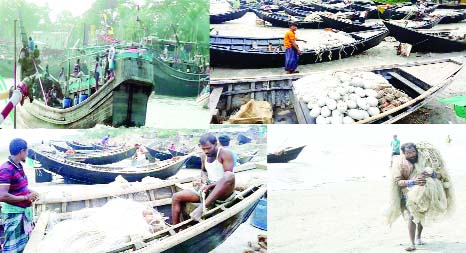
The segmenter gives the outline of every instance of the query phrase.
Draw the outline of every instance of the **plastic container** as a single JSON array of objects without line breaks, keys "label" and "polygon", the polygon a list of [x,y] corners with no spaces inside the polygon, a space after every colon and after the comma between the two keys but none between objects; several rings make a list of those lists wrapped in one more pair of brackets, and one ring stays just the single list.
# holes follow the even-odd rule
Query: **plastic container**
[{"label": "plastic container", "polygon": [[81,94],[79,97],[79,103],[81,103],[87,99],[88,97],[88,95],[86,94]]},{"label": "plastic container", "polygon": [[251,216],[250,223],[253,226],[262,230],[267,230],[267,199],[263,198],[261,198],[258,203]]},{"label": "plastic container", "polygon": [[79,99],[80,98],[76,97],[74,99],[73,105],[78,105],[79,103]]},{"label": "plastic container", "polygon": [[64,97],[63,104],[63,108],[67,108],[71,107],[71,102],[72,104],[71,98],[67,98],[69,97],[65,98]]}]

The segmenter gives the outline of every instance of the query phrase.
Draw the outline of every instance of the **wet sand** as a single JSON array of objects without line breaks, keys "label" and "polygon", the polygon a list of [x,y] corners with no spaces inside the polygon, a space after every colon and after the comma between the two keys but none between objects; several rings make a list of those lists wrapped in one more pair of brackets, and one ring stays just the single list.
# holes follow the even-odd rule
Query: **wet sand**
[{"label": "wet sand", "polygon": [[[401,218],[394,223],[391,228],[383,223],[382,211],[387,201],[387,185],[383,180],[373,181],[360,180],[341,183],[334,183],[323,185],[312,190],[306,190],[271,192],[269,196],[269,218],[274,221],[269,223],[270,252],[298,252],[305,247],[310,252],[376,252],[383,253],[404,252],[404,248],[409,245],[409,240],[406,222]],[[455,253],[466,252],[466,188],[462,187],[462,182],[466,182],[466,176],[455,178],[457,199],[457,210],[453,217],[448,219],[425,227],[423,233],[426,244],[418,247],[418,252],[444,252]]]},{"label": "wet sand", "polygon": [[[360,54],[344,59],[321,63],[302,65],[297,68],[302,73],[310,73],[329,70],[338,70],[359,67],[386,65],[447,58],[457,58],[464,63],[466,63],[466,52],[440,53],[413,53],[408,57],[397,56],[395,48],[398,44],[392,37],[388,37],[379,45]],[[466,94],[466,68],[463,68],[451,84],[437,95],[421,109],[398,123],[424,123],[428,124],[441,123],[466,123],[466,119],[457,117],[451,105],[446,105],[437,101],[438,98],[445,98],[462,95]],[[210,33],[215,35],[218,30],[219,35],[244,36],[255,37],[282,37],[288,28],[266,27],[256,24],[256,15],[251,12],[239,19],[221,24],[210,26],[215,29]],[[214,67],[211,71],[211,78],[217,78],[259,76],[285,74],[283,68],[243,69],[233,69]],[[312,37],[318,35],[320,31],[315,29],[298,29],[297,33],[297,37]],[[435,26],[434,29],[449,28],[458,28],[466,29],[466,21],[454,24],[444,24]],[[369,23],[377,22],[377,20],[368,20]]]}]

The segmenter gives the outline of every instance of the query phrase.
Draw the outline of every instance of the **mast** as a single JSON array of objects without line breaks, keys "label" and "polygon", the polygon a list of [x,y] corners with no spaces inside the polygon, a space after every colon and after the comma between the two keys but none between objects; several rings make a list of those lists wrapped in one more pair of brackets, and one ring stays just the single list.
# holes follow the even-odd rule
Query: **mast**
[{"label": "mast", "polygon": [[[16,45],[16,26],[17,21],[15,18],[14,23],[14,78],[13,76],[14,82],[14,89],[15,91],[17,87],[16,80],[16,69],[17,65],[16,64],[17,59],[16,54],[17,50]],[[14,129],[16,129],[16,105],[14,108]]]}]

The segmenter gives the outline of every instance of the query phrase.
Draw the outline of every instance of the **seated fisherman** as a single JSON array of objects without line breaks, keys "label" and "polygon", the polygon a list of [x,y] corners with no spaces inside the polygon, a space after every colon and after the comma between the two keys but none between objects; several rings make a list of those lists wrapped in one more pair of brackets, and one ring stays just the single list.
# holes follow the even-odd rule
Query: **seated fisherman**
[{"label": "seated fisherman", "polygon": [[77,59],[77,61],[74,67],[74,69],[72,75],[73,77],[78,78],[82,77],[83,73],[84,74],[81,70],[80,65],[80,59]]},{"label": "seated fisherman", "polygon": [[[187,202],[201,202],[202,193],[206,193],[207,195],[204,203],[206,208],[210,207],[217,201],[226,201],[234,196],[235,182],[235,176],[233,172],[234,164],[234,159],[232,153],[227,149],[219,147],[216,137],[211,134],[205,134],[200,137],[199,145],[203,152],[201,156],[201,182],[203,185],[199,191],[192,189],[187,189],[174,194],[172,198],[172,222],[174,225],[180,223],[181,206]],[[203,213],[203,206],[202,203],[191,213],[191,217],[195,220],[199,220]]]}]

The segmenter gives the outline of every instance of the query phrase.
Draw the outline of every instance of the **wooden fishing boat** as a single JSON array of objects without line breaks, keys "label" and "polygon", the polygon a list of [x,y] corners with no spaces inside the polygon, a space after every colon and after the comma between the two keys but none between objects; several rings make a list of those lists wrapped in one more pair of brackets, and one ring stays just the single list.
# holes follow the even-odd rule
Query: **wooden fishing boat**
[{"label": "wooden fishing boat", "polygon": [[173,156],[168,152],[166,152],[160,151],[154,148],[150,147],[145,147],[152,157],[156,158],[162,161],[173,158]]},{"label": "wooden fishing boat", "polygon": [[[243,223],[248,219],[258,203],[260,198],[266,193],[266,185],[254,185],[237,193],[233,200],[215,207],[207,211],[202,217],[201,221],[197,222],[189,218],[189,214],[197,205],[193,203],[189,203],[183,207],[182,214],[184,221],[176,225],[170,226],[147,237],[118,246],[108,252],[161,252],[168,253],[183,252],[187,253],[208,252],[217,247]],[[163,213],[165,217],[170,217],[167,222],[171,224],[171,198],[173,194],[184,189],[184,185],[171,183],[164,186],[158,186],[150,188],[146,184],[144,193],[140,188],[131,190],[127,192],[122,192],[122,196],[132,198],[133,195],[141,193],[147,196],[147,200],[142,202],[149,204],[159,212]],[[44,239],[51,216],[49,211],[43,211],[40,216],[26,248],[24,252],[29,253],[36,252],[40,242]],[[88,203],[95,202],[106,203],[110,197],[102,197],[104,198],[80,200],[79,203]],[[59,221],[71,218],[70,213],[58,214]],[[58,204],[67,204],[67,202],[57,203]]]},{"label": "wooden fishing boat", "polygon": [[448,37],[453,30],[424,31],[401,27],[401,26],[393,24],[389,22],[384,22],[385,26],[389,29],[392,36],[399,41],[404,43],[408,43],[412,45],[412,52],[448,52],[461,51],[466,50],[466,40],[453,40]]},{"label": "wooden fishing boat", "polygon": [[342,31],[349,32],[367,31],[370,30],[379,29],[383,27],[383,26],[377,24],[371,25],[369,25],[355,21],[348,21],[326,15],[320,15],[322,20],[323,20],[323,27],[327,28],[331,28]]},{"label": "wooden fishing boat", "polygon": [[355,11],[348,8],[340,8],[325,4],[323,4],[315,2],[308,2],[308,5],[314,8],[318,11],[324,11],[333,13],[344,12],[348,12]]},{"label": "wooden fishing boat", "polygon": [[294,16],[306,17],[308,15],[313,11],[301,8],[297,8],[297,7],[290,4],[288,5],[283,5],[284,11],[288,14]]},{"label": "wooden fishing boat", "polygon": [[[279,67],[283,66],[285,62],[285,52],[281,50],[268,51],[268,46],[270,42],[275,50],[283,46],[283,38],[251,38],[239,37],[217,36],[211,36],[210,54],[212,66],[219,66],[235,68],[256,68]],[[333,60],[344,58],[360,53],[380,44],[384,38],[388,35],[388,31],[384,29],[364,32],[349,33],[356,41],[356,42],[317,51],[315,50],[303,50],[299,60],[299,64],[308,64]]]},{"label": "wooden fishing boat", "polygon": [[66,141],[66,143],[67,145],[75,150],[103,150],[103,148],[99,148],[91,144],[85,144],[74,141]]},{"label": "wooden fishing boat", "polygon": [[244,164],[250,162],[255,156],[258,152],[258,150],[254,151],[248,154],[242,155],[240,155],[238,160],[239,164]]},{"label": "wooden fishing boat", "polygon": [[267,163],[286,163],[297,158],[301,152],[306,146],[304,146],[306,145],[294,148],[287,148],[277,153],[272,153],[267,155]]},{"label": "wooden fishing boat", "polygon": [[462,10],[466,10],[466,4],[462,3],[458,4],[439,4],[437,5],[437,9],[451,9]]},{"label": "wooden fishing boat", "polygon": [[466,11],[460,12],[458,11],[447,14],[439,14],[443,17],[442,18],[439,23],[439,24],[443,24],[458,23],[466,19]]},{"label": "wooden fishing boat", "polygon": [[[75,79],[67,84],[66,93],[82,98],[80,103],[67,108],[57,108],[46,105],[44,101],[35,98],[33,102],[26,100],[23,106],[17,107],[18,117],[18,125],[24,128],[93,128],[97,123],[110,124],[114,126],[141,126],[145,125],[148,98],[153,89],[153,62],[150,57],[132,51],[128,52],[126,48],[121,48],[115,59],[116,63],[115,76],[111,78],[96,91],[89,96],[91,90],[95,90],[95,81],[93,77],[85,76],[81,79]],[[37,72],[31,59],[27,58],[22,61],[20,70],[21,78],[30,87],[34,86],[41,87],[38,79],[29,78]],[[60,87],[60,84],[56,83],[56,87]],[[48,81],[53,83],[53,79]]]},{"label": "wooden fishing boat", "polygon": [[179,171],[189,157],[189,156],[180,157],[153,163],[146,165],[129,168],[119,165],[92,165],[71,161],[64,158],[55,156],[43,151],[35,149],[30,149],[28,154],[30,158],[39,161],[44,169],[62,176],[69,181],[88,184],[103,184],[113,182],[117,176],[121,175],[125,179],[130,182],[139,181],[148,176],[164,179],[174,175]]},{"label": "wooden fishing boat", "polygon": [[[258,77],[253,77],[230,79],[213,79],[210,84],[213,90],[218,89],[222,90],[221,97],[211,103],[218,105],[212,111],[212,124],[222,124],[244,104],[251,99],[259,101],[267,101],[273,106],[275,123],[288,123],[315,124],[315,119],[309,116],[309,110],[306,104],[298,99],[293,91],[293,81],[306,75],[300,74],[284,75]],[[443,59],[423,62],[415,62],[407,64],[369,67],[350,69],[340,71],[371,71],[381,75],[396,88],[403,91],[413,99],[406,103],[380,114],[358,122],[359,123],[394,123],[419,109],[449,85],[463,66],[463,62],[452,59]],[[429,75],[435,71],[436,75]]]},{"label": "wooden fishing boat", "polygon": [[87,164],[98,165],[102,165],[116,163],[123,160],[130,158],[137,152],[135,148],[126,147],[121,149],[111,150],[101,152],[85,154],[70,154],[65,156],[64,158],[71,161],[79,162]]},{"label": "wooden fishing boat", "polygon": [[317,29],[321,28],[321,22],[315,22],[305,21],[300,17],[294,17],[298,20],[293,20],[288,17],[287,16],[273,13],[269,13],[261,11],[256,9],[252,9],[252,10],[256,15],[259,18],[265,21],[270,23],[272,26],[277,27],[289,28],[290,23],[297,23],[299,28],[310,29]]},{"label": "wooden fishing boat", "polygon": [[186,97],[196,97],[200,92],[208,83],[208,75],[205,73],[201,73],[197,70],[197,66],[181,63],[170,62],[162,60],[160,57],[154,57],[155,70],[154,80],[155,78],[155,92],[157,94]]},{"label": "wooden fishing boat", "polygon": [[168,149],[169,153],[174,157],[180,156],[184,156],[188,154],[186,153],[174,150]]},{"label": "wooden fishing boat", "polygon": [[[386,20],[391,20],[410,19],[415,19],[416,16],[415,13],[411,13],[406,11],[401,11],[397,9],[403,5],[397,5],[387,8],[383,13],[379,12],[379,14],[380,18]],[[433,5],[435,6],[430,6],[426,8],[425,13],[428,14],[432,13],[437,7],[437,5]]]},{"label": "wooden fishing boat", "polygon": [[[377,24],[369,25],[355,21],[349,21],[326,15],[321,15],[324,24],[322,25],[325,27],[331,28],[347,32],[367,31],[369,30],[380,29],[385,26],[382,24]],[[415,29],[427,29],[431,28],[439,23],[442,19],[442,17],[437,17],[424,21],[420,24],[413,24]],[[410,27],[413,25],[408,23],[413,21],[407,21],[407,26]]]},{"label": "wooden fishing boat", "polygon": [[247,13],[249,9],[241,9],[237,10],[233,10],[225,13],[210,15],[210,23],[213,24],[220,24],[229,21],[241,18],[242,17]]}]

